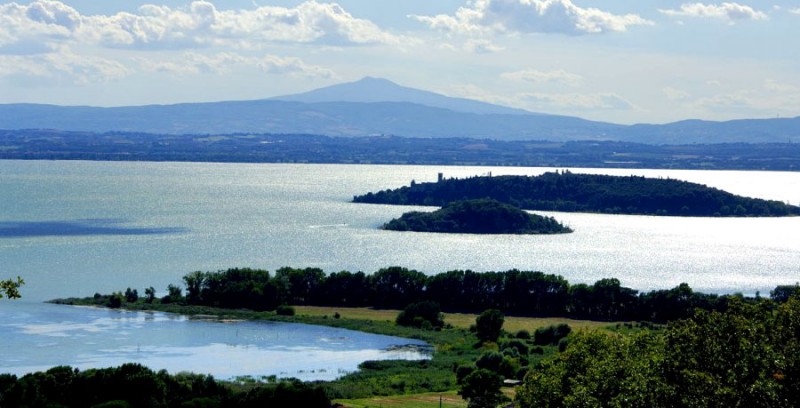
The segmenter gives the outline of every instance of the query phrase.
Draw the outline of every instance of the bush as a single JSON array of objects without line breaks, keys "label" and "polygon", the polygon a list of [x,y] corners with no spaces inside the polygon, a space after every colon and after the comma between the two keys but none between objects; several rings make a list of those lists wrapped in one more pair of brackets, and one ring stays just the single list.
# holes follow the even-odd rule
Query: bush
[{"label": "bush", "polygon": [[442,327],[444,323],[440,305],[438,303],[430,301],[424,301],[410,304],[397,316],[396,321],[397,325],[415,327],[428,330]]},{"label": "bush", "polygon": [[539,345],[555,345],[563,338],[567,336],[571,331],[571,328],[568,324],[561,324],[548,326],[537,329],[534,334],[534,344]]},{"label": "bush", "polygon": [[281,305],[276,308],[276,313],[277,315],[286,316],[293,316],[295,315],[295,311],[294,307],[287,305]]}]

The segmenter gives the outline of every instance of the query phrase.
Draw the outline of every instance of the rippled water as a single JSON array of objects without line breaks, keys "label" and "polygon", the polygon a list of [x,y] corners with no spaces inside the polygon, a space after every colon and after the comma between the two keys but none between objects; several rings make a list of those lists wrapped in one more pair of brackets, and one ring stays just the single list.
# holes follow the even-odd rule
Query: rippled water
[{"label": "rippled water", "polygon": [[[453,269],[502,270],[514,268],[560,274],[573,283],[591,283],[605,277],[618,277],[623,285],[640,290],[674,287],[682,281],[703,292],[766,293],[777,285],[800,282],[800,218],[686,218],[585,214],[548,213],[576,230],[571,234],[548,236],[482,236],[382,231],[376,227],[412,208],[349,203],[352,195],[436,179],[438,171],[451,178],[483,174],[538,174],[553,169],[414,166],[164,163],[53,161],[0,161],[0,276],[24,276],[23,301],[14,302],[13,313],[36,313],[39,301],[56,297],[89,296],[95,293],[153,286],[162,291],[190,271],[223,269],[236,266],[275,269],[283,266],[320,267],[329,272],[341,270],[372,272],[385,266],[400,265],[432,274]],[[739,194],[800,204],[800,173],[771,172],[575,169],[571,171],[674,178],[698,182]],[[207,341],[205,355],[213,356],[223,342]],[[2,355],[9,356],[9,335],[4,330]],[[170,339],[154,347],[180,347]],[[42,322],[59,323],[56,317],[42,316]],[[129,357],[132,345],[125,350],[114,352]],[[4,300],[0,308],[6,313],[11,303]]]}]

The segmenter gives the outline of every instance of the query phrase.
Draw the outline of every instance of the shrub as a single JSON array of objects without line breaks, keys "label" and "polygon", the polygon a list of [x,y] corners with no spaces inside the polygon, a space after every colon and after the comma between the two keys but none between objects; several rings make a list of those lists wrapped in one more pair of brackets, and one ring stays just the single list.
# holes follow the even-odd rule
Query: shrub
[{"label": "shrub", "polygon": [[567,336],[571,331],[571,328],[568,324],[561,324],[548,326],[537,329],[534,334],[534,344],[539,345],[555,345],[563,338]]},{"label": "shrub", "polygon": [[286,316],[293,316],[295,315],[295,311],[294,307],[287,305],[281,305],[276,308],[276,313],[277,315]]},{"label": "shrub", "polygon": [[409,304],[396,318],[396,324],[403,326],[408,326],[422,328],[428,330],[436,328],[440,328],[444,325],[443,316],[441,312],[441,308],[438,303],[430,301],[422,301],[424,302],[413,303]]}]

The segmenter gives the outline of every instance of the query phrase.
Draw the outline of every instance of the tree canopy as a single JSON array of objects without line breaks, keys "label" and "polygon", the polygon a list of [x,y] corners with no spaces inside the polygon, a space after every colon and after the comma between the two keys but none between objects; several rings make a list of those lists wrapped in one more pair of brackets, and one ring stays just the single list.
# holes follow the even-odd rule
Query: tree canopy
[{"label": "tree canopy", "polygon": [[530,371],[517,395],[522,407],[574,407],[578,406],[623,407],[800,407],[800,299],[794,297],[777,306],[773,301],[764,299],[757,302],[732,301],[726,311],[697,311],[693,317],[669,324],[665,330],[625,335],[600,331],[582,331],[572,334],[564,351]]}]

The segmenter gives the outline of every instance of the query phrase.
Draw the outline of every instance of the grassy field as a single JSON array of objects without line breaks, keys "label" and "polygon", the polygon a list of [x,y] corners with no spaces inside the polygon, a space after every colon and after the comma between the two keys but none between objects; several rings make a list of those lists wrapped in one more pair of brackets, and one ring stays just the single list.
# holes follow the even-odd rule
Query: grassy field
[{"label": "grassy field", "polygon": [[377,408],[381,407],[392,408],[436,408],[441,406],[443,408],[463,408],[467,407],[467,402],[460,397],[454,390],[450,392],[414,394],[408,395],[401,395],[349,400],[335,400],[334,402],[342,405],[348,408]]},{"label": "grassy field", "polygon": [[[463,408],[467,407],[467,402],[458,395],[456,391],[450,391],[446,392],[413,394],[376,397],[362,399],[342,400],[338,400],[332,401],[348,408],[444,408]],[[510,388],[502,388],[503,393],[512,401],[514,397],[514,389]]]},{"label": "grassy field", "polygon": [[[325,316],[332,317],[338,312],[341,318],[361,320],[384,321],[393,322],[400,311],[393,310],[362,308],[323,307],[311,306],[295,306],[296,314],[314,317],[320,317]],[[562,318],[541,318],[506,316],[503,328],[507,331],[513,333],[523,329],[532,332],[539,328],[562,323],[570,325],[574,330],[581,329],[595,329],[609,327],[614,323]],[[445,322],[457,328],[467,328],[474,323],[477,315],[473,314],[453,313],[445,313]]]}]

